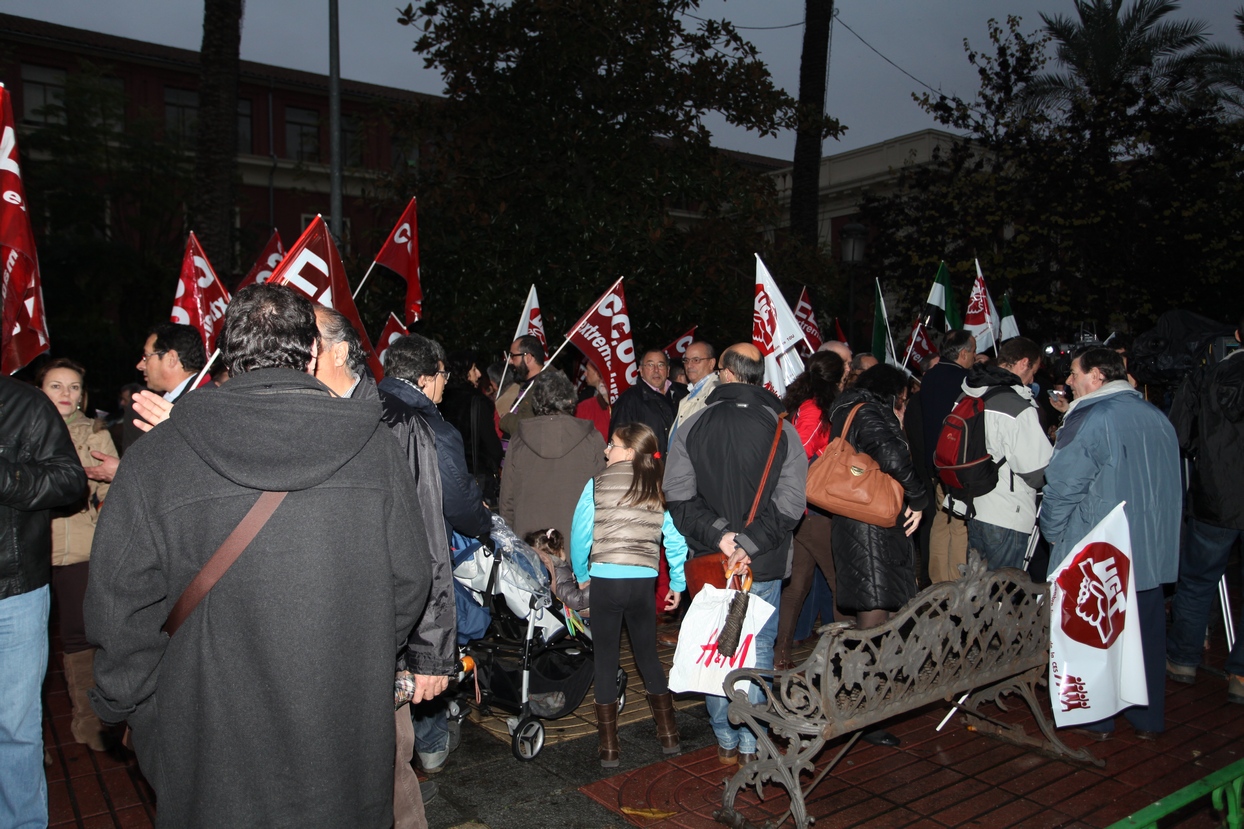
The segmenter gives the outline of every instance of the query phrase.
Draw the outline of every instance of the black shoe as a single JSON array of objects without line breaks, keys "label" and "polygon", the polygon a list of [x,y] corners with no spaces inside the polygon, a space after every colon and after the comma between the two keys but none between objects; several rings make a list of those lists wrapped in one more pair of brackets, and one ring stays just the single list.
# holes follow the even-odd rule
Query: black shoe
[{"label": "black shoe", "polygon": [[862,740],[872,745],[890,747],[896,747],[901,745],[901,740],[890,732],[883,730],[876,730],[874,731],[866,732],[861,735]]},{"label": "black shoe", "polygon": [[419,783],[420,795],[424,804],[426,804],[436,798],[438,793],[438,785],[434,782],[429,780]]}]

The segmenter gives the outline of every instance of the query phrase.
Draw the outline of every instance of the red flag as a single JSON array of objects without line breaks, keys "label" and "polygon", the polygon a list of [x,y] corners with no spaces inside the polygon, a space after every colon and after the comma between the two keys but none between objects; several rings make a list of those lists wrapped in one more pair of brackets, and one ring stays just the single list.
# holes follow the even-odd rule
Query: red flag
[{"label": "red flag", "polygon": [[0,265],[2,269],[0,334],[3,344],[0,368],[6,375],[13,374],[49,348],[49,343],[37,255],[20,172],[15,128],[10,93],[0,84]]},{"label": "red flag", "polygon": [[840,325],[839,318],[835,317],[834,320],[835,330],[835,334],[838,342],[847,343],[847,338]]},{"label": "red flag", "polygon": [[405,318],[408,325],[422,318],[422,306],[423,296],[421,291],[416,208],[416,200],[412,198],[390,235],[375,258],[375,262],[397,273],[405,279],[407,284],[407,293],[405,309]]},{"label": "red flag", "polygon": [[696,325],[672,343],[664,348],[663,351],[668,359],[672,359],[684,357],[686,350],[693,341],[698,325]]},{"label": "red flag", "polygon": [[917,366],[925,359],[934,355],[937,351],[924,326],[918,318],[913,325],[905,346],[904,367],[914,362]]},{"label": "red flag", "polygon": [[815,352],[823,342],[823,339],[812,308],[806,285],[802,291],[794,311],[795,317],[806,337],[811,351]]},{"label": "red flag", "polygon": [[638,370],[629,317],[626,307],[621,277],[593,304],[593,305],[567,334],[567,339],[581,351],[596,366],[608,388],[610,403],[615,402],[620,394],[636,384],[638,377]]},{"label": "red flag", "polygon": [[270,278],[272,273],[284,257],[285,251],[278,231],[274,229],[273,234],[250,271],[238,286],[238,291],[252,284],[263,283]]},{"label": "red flag", "polygon": [[392,342],[401,337],[409,334],[408,329],[392,311],[377,341],[379,349],[379,360],[383,365],[388,348]]},{"label": "red flag", "polygon": [[172,322],[192,326],[198,329],[204,342],[205,352],[209,355],[213,353],[216,334],[230,300],[230,295],[218,278],[195,235],[191,232],[187,241],[181,270],[170,318]]},{"label": "red flag", "polygon": [[368,364],[377,380],[383,377],[383,368],[363,327],[359,313],[354,303],[339,253],[321,216],[317,215],[274,271],[267,283],[274,285],[285,285],[316,302],[339,311],[352,323],[359,335],[368,358]]}]

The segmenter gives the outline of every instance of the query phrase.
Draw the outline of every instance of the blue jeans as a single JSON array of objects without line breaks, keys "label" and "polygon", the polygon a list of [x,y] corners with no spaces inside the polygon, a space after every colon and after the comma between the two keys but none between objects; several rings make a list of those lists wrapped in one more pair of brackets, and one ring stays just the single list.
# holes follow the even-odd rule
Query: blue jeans
[{"label": "blue jeans", "polygon": [[[1180,563],[1178,586],[1172,605],[1172,623],[1169,631],[1166,654],[1170,661],[1179,665],[1195,667],[1201,663],[1203,644],[1209,618],[1218,599],[1217,586],[1226,569],[1232,546],[1244,531],[1223,528],[1193,519],[1187,545]],[[1244,642],[1238,637],[1229,657],[1225,668],[1230,674],[1244,675]]]},{"label": "blue jeans", "polygon": [[[724,696],[706,696],[706,703],[711,725],[720,747],[724,749],[737,748],[740,753],[756,753],[757,737],[746,727],[731,725],[727,713],[729,702]],[[773,666],[773,655],[780,614],[776,610],[780,602],[781,579],[753,583],[750,593],[763,599],[776,609],[754,639],[756,657],[755,668],[762,670],[771,670]],[[748,697],[751,702],[758,703],[763,699],[763,688],[753,683],[748,690]]]},{"label": "blue jeans", "polygon": [[1023,569],[1026,550],[1030,535],[973,519],[967,522],[969,549],[975,549],[985,557],[988,569],[995,570],[1007,567]]},{"label": "blue jeans", "polygon": [[450,739],[448,724],[447,701],[442,697],[420,703],[411,708],[414,730],[416,748],[420,755],[427,758],[430,765],[435,766],[440,765],[448,755]]},{"label": "blue jeans", "polygon": [[33,591],[0,600],[0,826],[16,829],[20,827],[46,827],[48,823],[47,785],[43,762],[43,744],[41,690],[49,659],[48,623],[50,604],[50,586],[45,586]]}]

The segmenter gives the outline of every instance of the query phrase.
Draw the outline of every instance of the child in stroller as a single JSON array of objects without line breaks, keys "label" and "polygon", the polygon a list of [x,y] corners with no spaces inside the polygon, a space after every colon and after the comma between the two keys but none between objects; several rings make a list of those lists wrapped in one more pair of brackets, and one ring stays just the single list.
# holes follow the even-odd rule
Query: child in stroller
[{"label": "child in stroller", "polygon": [[527,533],[524,540],[538,555],[549,573],[552,593],[566,606],[583,615],[587,615],[589,607],[590,583],[580,584],[576,579],[568,559],[562,534],[554,528]]}]

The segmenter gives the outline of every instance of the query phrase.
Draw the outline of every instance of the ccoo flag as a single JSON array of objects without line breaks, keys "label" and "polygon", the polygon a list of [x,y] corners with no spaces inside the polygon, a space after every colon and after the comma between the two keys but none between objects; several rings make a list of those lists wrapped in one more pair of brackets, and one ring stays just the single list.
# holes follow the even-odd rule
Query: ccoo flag
[{"label": "ccoo flag", "polygon": [[804,365],[797,351],[798,343],[808,343],[804,332],[760,257],[756,253],[756,273],[753,324],[753,343],[762,353],[765,366],[765,386],[780,397],[784,395],[787,385],[803,372]]},{"label": "ccoo flag", "polygon": [[698,325],[693,325],[691,329],[662,350],[668,360],[679,359],[683,358],[688,347],[693,342]]},{"label": "ccoo flag", "polygon": [[284,257],[285,252],[280,235],[278,230],[274,229],[274,232],[253,266],[237,287],[238,291],[252,284],[262,284],[268,280],[277,266]]},{"label": "ccoo flag", "polygon": [[545,333],[540,305],[537,294],[536,286],[532,284],[512,341],[524,336],[534,336],[538,338],[544,350],[545,355],[548,355],[547,339]]},{"label": "ccoo flag", "polygon": [[794,310],[794,315],[805,335],[809,349],[814,352],[823,344],[823,338],[815,317],[810,301],[808,290],[805,285]]},{"label": "ccoo flag", "polygon": [[269,284],[287,286],[315,302],[339,311],[350,321],[360,336],[371,371],[377,380],[383,377],[382,366],[364,329],[356,306],[352,298],[343,264],[335,244],[321,216],[317,215],[281,262],[268,280]]},{"label": "ccoo flag", "polygon": [[596,367],[607,386],[610,404],[615,402],[620,394],[635,385],[638,379],[638,370],[630,322],[623,291],[622,278],[619,278],[593,305],[566,335],[569,342],[581,351]]},{"label": "ccoo flag", "polygon": [[937,354],[937,350],[934,346],[921,320],[916,320],[907,341],[903,367],[907,367],[910,362],[918,366],[927,358]]},{"label": "ccoo flag", "polygon": [[1049,691],[1056,724],[1060,727],[1088,724],[1111,717],[1125,707],[1149,705],[1131,553],[1130,530],[1122,502],[1081,540],[1051,574],[1050,654]]},{"label": "ccoo flag", "polygon": [[49,348],[49,342],[37,254],[21,176],[14,120],[9,91],[0,83],[0,195],[0,266],[3,274],[0,295],[2,314],[0,321],[0,340],[3,344],[0,368],[6,376],[13,374]]},{"label": "ccoo flag", "polygon": [[407,207],[375,258],[376,263],[395,272],[404,278],[407,285],[405,308],[406,324],[410,324],[421,319],[423,298],[420,279],[420,262],[418,244],[416,200],[412,197]]},{"label": "ccoo flag", "polygon": [[410,333],[395,313],[391,313],[377,341],[379,352],[377,357],[383,365],[388,348],[397,339]]},{"label": "ccoo flag", "polygon": [[170,318],[172,322],[195,327],[202,337],[206,354],[213,354],[217,332],[231,298],[212,267],[194,233],[190,232],[187,242]]}]

